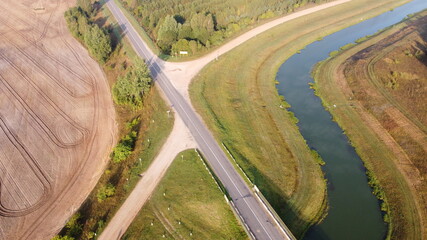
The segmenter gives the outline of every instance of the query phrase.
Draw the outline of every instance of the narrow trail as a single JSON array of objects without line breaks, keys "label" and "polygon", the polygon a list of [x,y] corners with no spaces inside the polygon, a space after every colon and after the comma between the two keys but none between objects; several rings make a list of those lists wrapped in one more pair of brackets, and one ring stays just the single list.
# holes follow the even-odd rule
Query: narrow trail
[{"label": "narrow trail", "polygon": [[[191,136],[189,131],[178,114],[176,114],[174,127],[167,141],[160,151],[158,155],[123,205],[117,212],[114,217],[106,227],[101,235],[99,239],[103,240],[118,239],[124,234],[136,215],[143,206],[158,184],[174,158],[181,151],[190,148],[198,147]],[[157,63],[159,68],[156,72],[162,72],[170,79],[172,84],[185,99],[191,104],[188,91],[190,82],[202,68],[215,59],[252,38],[274,27],[294,19],[345,3],[352,0],[339,0],[332,2],[320,5],[288,15],[262,25],[251,30],[232,40],[216,50],[196,60],[185,62],[166,62],[158,58],[151,50],[148,46],[139,36],[138,47],[144,49],[144,54],[148,64]],[[194,111],[194,107],[190,104],[191,107]],[[144,46],[139,46],[141,42]],[[188,137],[183,139],[183,135]]]}]

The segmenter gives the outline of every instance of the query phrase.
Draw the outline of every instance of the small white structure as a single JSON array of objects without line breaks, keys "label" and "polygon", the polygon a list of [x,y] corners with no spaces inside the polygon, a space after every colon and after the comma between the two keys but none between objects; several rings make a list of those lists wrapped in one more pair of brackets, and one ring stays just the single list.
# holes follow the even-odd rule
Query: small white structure
[{"label": "small white structure", "polygon": [[36,7],[32,8],[36,11],[40,11],[45,10],[44,3],[43,5],[43,0],[39,0]]},{"label": "small white structure", "polygon": [[182,55],[188,55],[188,51],[179,51],[179,54]]}]

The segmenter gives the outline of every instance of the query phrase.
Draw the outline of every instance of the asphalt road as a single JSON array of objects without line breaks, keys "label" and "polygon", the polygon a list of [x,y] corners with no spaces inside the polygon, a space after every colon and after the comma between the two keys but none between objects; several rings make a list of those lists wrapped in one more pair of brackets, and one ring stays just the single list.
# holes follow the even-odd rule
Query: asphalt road
[{"label": "asphalt road", "polygon": [[257,239],[292,239],[292,237],[284,233],[265,209],[265,207],[255,198],[254,194],[239,174],[238,174],[225,153],[213,137],[207,128],[196,114],[191,106],[184,98],[174,87],[171,82],[162,71],[162,61],[154,56],[117,6],[112,0],[106,0],[107,5],[117,20],[123,31],[130,41],[139,56],[146,60],[156,84],[159,86],[167,97],[178,114],[189,129],[205,158],[226,189],[246,226],[255,237]]}]

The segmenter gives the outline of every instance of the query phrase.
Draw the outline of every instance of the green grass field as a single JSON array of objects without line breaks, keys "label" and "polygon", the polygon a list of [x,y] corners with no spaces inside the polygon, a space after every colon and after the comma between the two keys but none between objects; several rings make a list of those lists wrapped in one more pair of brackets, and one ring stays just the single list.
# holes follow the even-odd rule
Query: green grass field
[{"label": "green grass field", "polygon": [[[416,179],[417,174],[426,175],[424,161],[418,161],[414,156],[418,153],[406,148],[399,139],[405,137],[404,142],[408,142],[408,136],[404,127],[400,128],[395,124],[391,131],[387,125],[391,126],[393,121],[382,119],[380,115],[369,110],[371,105],[377,107],[384,104],[384,99],[374,99],[366,94],[366,100],[357,96],[361,87],[370,93],[375,92],[388,91],[386,86],[373,84],[369,86],[364,85],[360,79],[365,79],[361,73],[357,74],[357,80],[347,78],[349,71],[345,69],[345,75],[340,74],[341,70],[346,68],[350,64],[353,70],[357,67],[355,63],[347,63],[349,58],[374,45],[400,31],[408,25],[401,23],[384,32],[361,43],[319,64],[314,72],[317,87],[316,91],[322,99],[325,105],[338,102],[343,107],[329,109],[334,118],[344,130],[351,141],[367,167],[375,176],[384,192],[389,206],[389,214],[391,221],[389,232],[391,239],[424,239],[427,231],[425,224],[427,217],[426,207],[423,203],[426,189],[426,185],[422,183],[423,179]],[[401,150],[406,151],[405,156],[395,155],[396,151],[389,148],[389,144],[381,139],[380,134],[388,134],[395,139],[396,143],[401,145]],[[381,56],[392,51],[387,48],[381,49],[374,56]],[[406,38],[399,42],[393,42],[394,46],[412,43]],[[366,114],[376,119],[374,123],[366,120]],[[406,158],[410,158],[414,165],[405,163]],[[349,85],[352,93],[346,88],[336,86]],[[385,103],[400,108],[393,103],[385,101]],[[364,61],[370,66],[370,59]],[[411,72],[410,67],[406,67],[406,71]],[[414,102],[414,106],[421,106]]]},{"label": "green grass field", "polygon": [[219,141],[224,142],[253,182],[259,187],[271,204],[296,236],[301,237],[308,227],[322,218],[326,208],[326,187],[321,170],[295,125],[295,119],[292,114],[278,106],[287,106],[278,95],[275,86],[275,78],[278,68],[285,60],[308,44],[322,37],[365,19],[389,10],[408,1],[397,1],[385,0],[372,2],[368,0],[354,0],[348,3],[294,20],[276,27],[252,39],[208,65],[192,83],[190,91],[192,101],[197,110]]},{"label": "green grass field", "polygon": [[247,235],[242,227],[239,223],[227,202],[224,195],[221,191],[198,155],[193,149],[179,153],[150,199],[139,213],[125,234],[123,239],[192,239],[248,239]]}]

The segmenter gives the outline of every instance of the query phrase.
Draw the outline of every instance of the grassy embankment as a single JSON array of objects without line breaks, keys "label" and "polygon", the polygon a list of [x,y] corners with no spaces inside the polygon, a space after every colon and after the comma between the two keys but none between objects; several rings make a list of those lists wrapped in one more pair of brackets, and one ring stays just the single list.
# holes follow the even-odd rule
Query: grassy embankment
[{"label": "grassy embankment", "polygon": [[248,239],[247,235],[227,203],[223,194],[198,155],[193,149],[179,153],[150,199],[141,210],[125,234],[123,239],[158,239],[162,238],[169,239]]},{"label": "grassy embankment", "polygon": [[[123,161],[119,163],[110,162],[101,177],[98,183],[81,207],[74,215],[64,228],[59,235],[73,237],[70,239],[91,239],[95,237],[95,233],[99,236],[100,233],[130,193],[140,178],[138,175],[146,170],[155,157],[171,131],[173,124],[173,116],[169,117],[166,113],[169,108],[161,96],[157,89],[152,88],[147,96],[145,96],[143,106],[139,111],[126,106],[122,106],[115,104],[116,114],[116,119],[119,130],[119,139],[133,131],[138,133],[134,148],[131,155]],[[121,33],[111,14],[104,5],[93,18],[96,24],[110,30],[113,46],[116,46],[108,61],[102,66],[111,88],[118,77],[123,75],[132,64],[136,54],[127,42],[121,39]],[[129,127],[130,123],[139,117],[140,121],[136,126]]]},{"label": "grassy embankment", "polygon": [[295,124],[296,120],[291,113],[279,107],[288,105],[278,95],[274,84],[277,71],[280,65],[293,54],[315,40],[353,24],[391,9],[408,1],[383,1],[355,0],[348,3],[294,20],[270,30],[252,39],[228,53],[206,67],[192,83],[190,93],[194,105],[218,140],[225,143],[249,177],[261,190],[274,208],[297,237],[301,237],[308,227],[321,219],[325,210],[326,186],[318,162],[310,151]]},{"label": "grassy embankment", "polygon": [[425,142],[427,138],[426,126],[425,89],[426,83],[426,40],[427,12],[423,12],[410,20],[396,25],[373,37],[364,38],[360,44],[341,52],[318,65],[313,74],[316,81],[316,91],[323,100],[326,106],[338,103],[340,107],[329,109],[334,118],[345,131],[373,177],[373,183],[379,185],[379,193],[386,202],[385,208],[388,212],[388,217],[391,222],[389,235],[393,239],[424,239],[427,233],[426,224],[427,215],[426,200],[427,192],[426,175],[427,177]]}]

